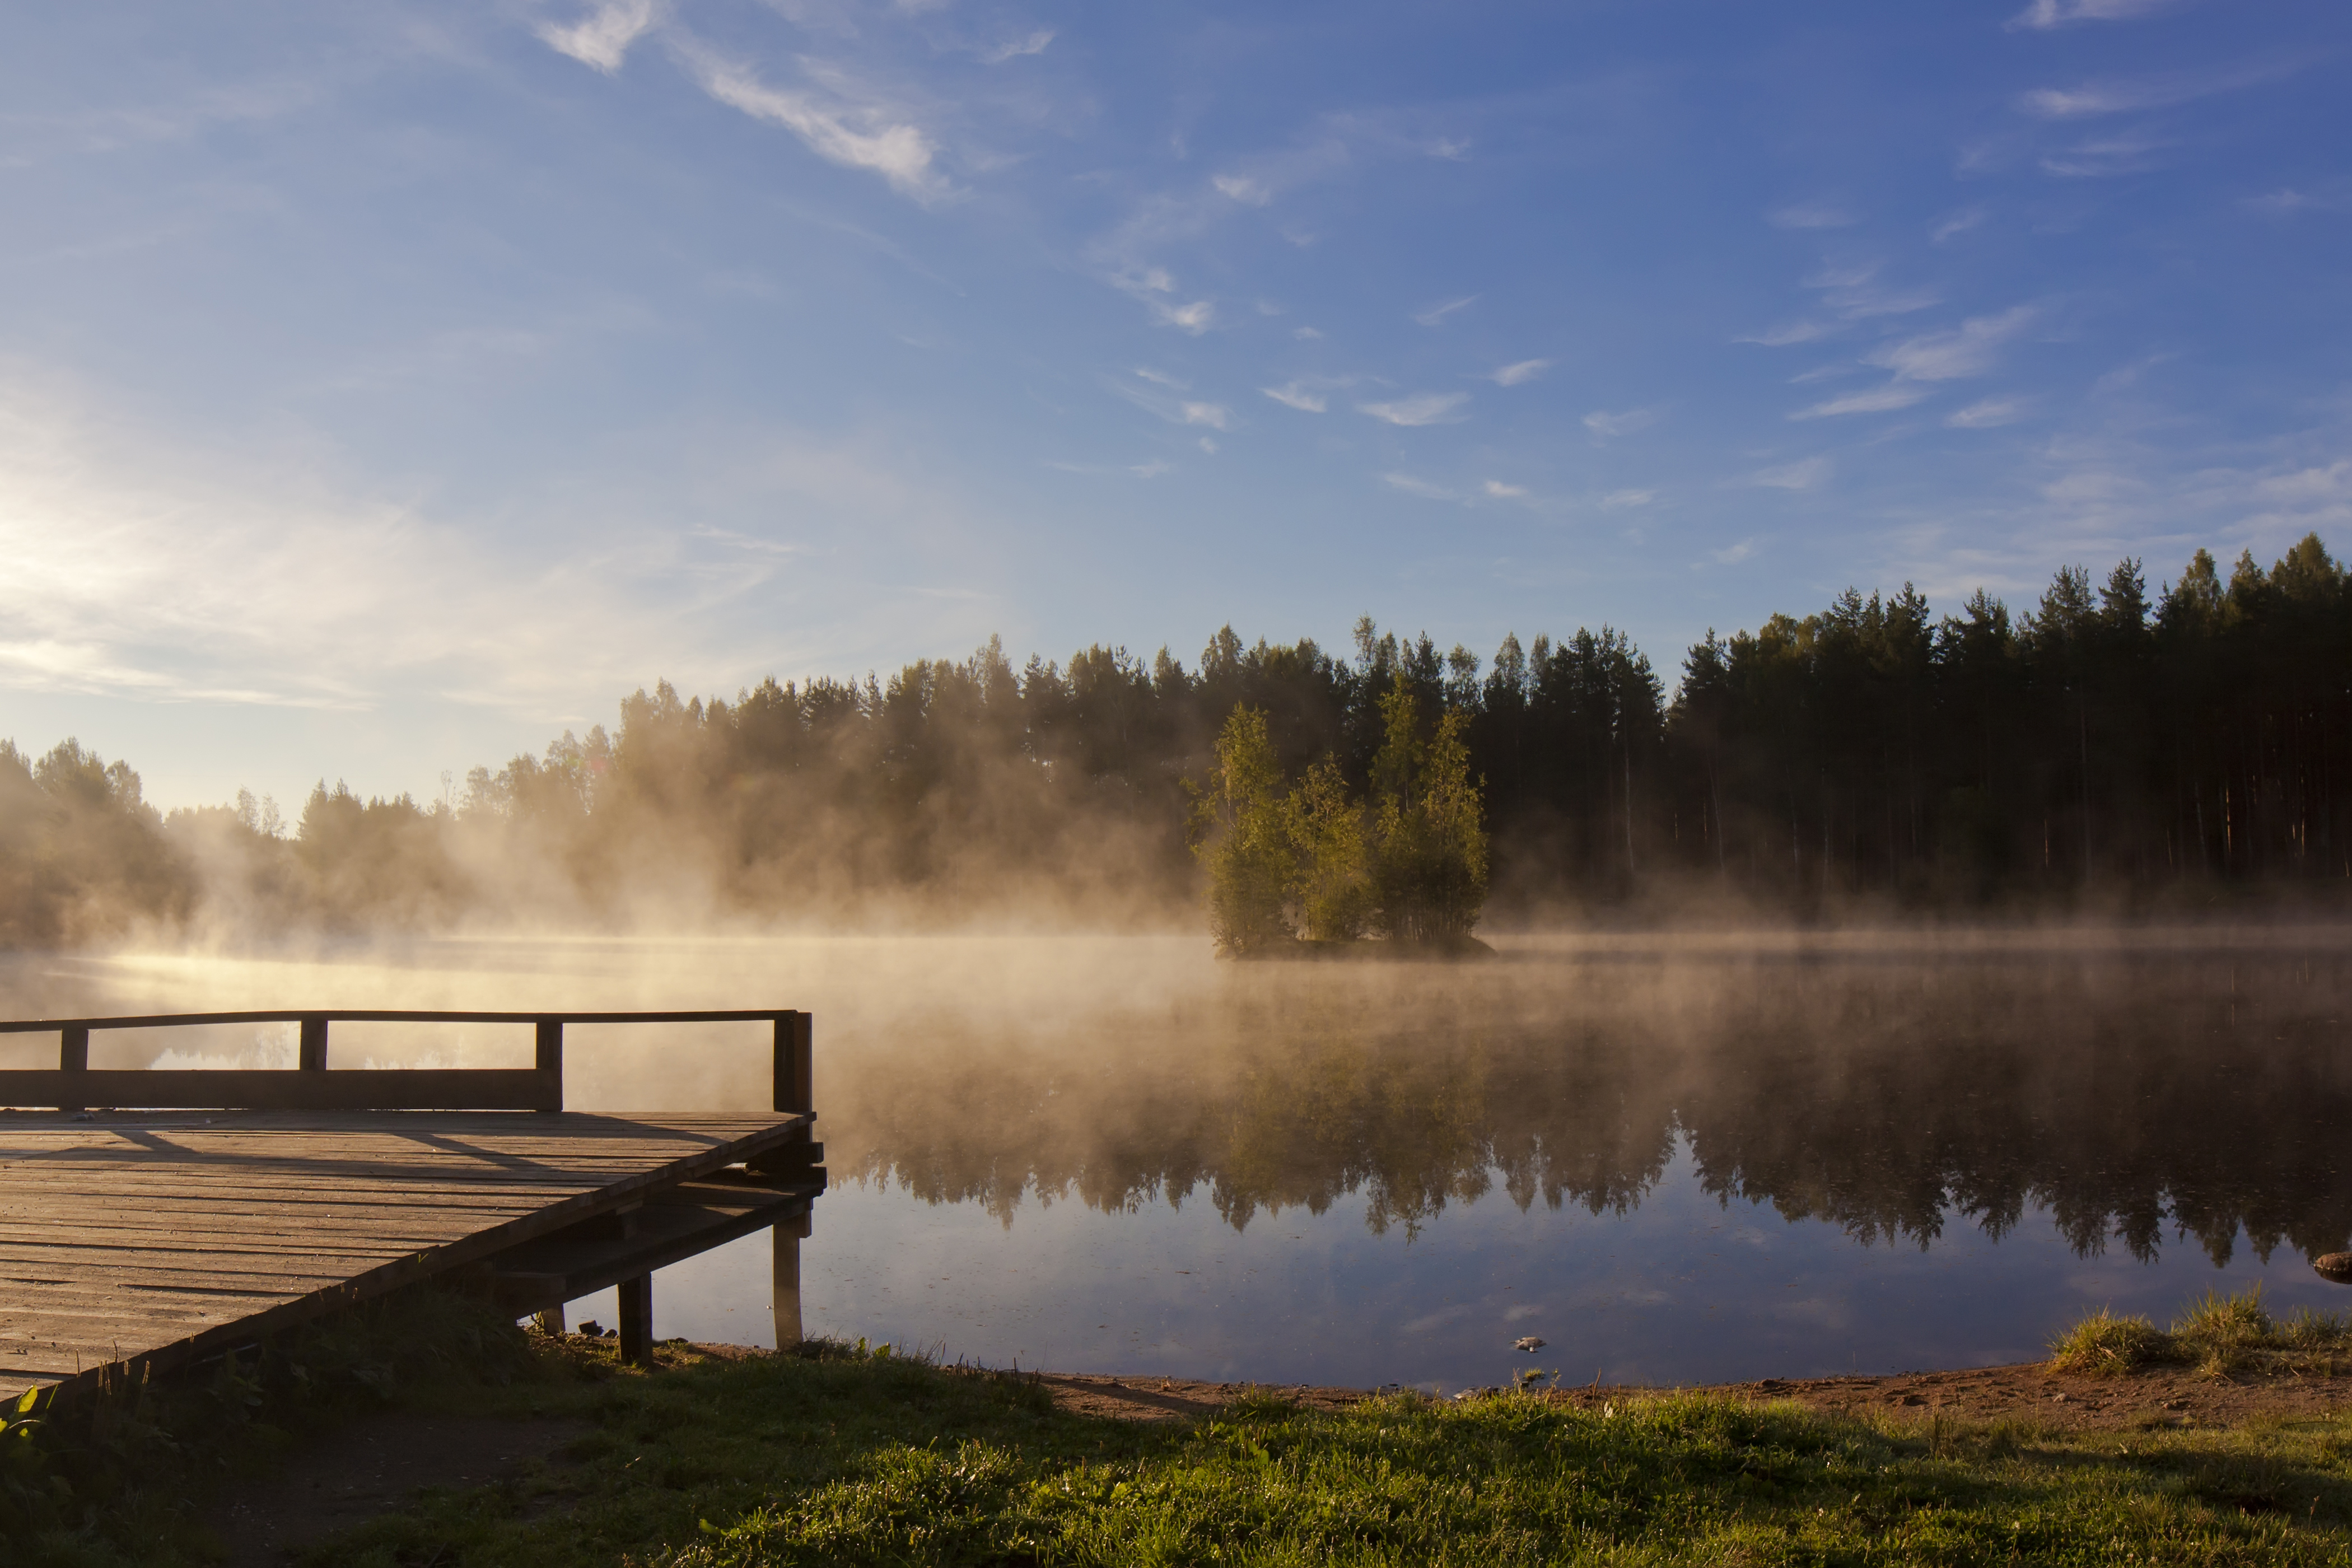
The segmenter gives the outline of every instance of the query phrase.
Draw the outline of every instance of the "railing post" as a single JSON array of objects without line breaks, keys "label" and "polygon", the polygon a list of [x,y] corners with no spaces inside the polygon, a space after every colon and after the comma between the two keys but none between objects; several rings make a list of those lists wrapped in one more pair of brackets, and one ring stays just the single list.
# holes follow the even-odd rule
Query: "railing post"
[{"label": "railing post", "polygon": [[[85,1026],[67,1026],[61,1029],[59,1067],[63,1073],[79,1075],[88,1070],[89,1029]],[[72,1100],[74,1103],[60,1105],[59,1110],[77,1112],[87,1109],[80,1101],[80,1084],[68,1080],[60,1098]]]},{"label": "railing post", "polygon": [[780,1113],[813,1113],[813,1033],[811,1015],[802,1012],[787,1012],[777,1015],[774,1028],[773,1110]]},{"label": "railing post", "polygon": [[536,1024],[536,1069],[540,1077],[539,1096],[536,1110],[546,1112],[560,1112],[563,1107],[562,1078],[563,1072],[563,1020],[560,1019],[539,1019]]},{"label": "railing post", "polygon": [[328,1021],[324,1016],[309,1016],[299,1019],[299,1070],[309,1072],[324,1072],[327,1067]]}]

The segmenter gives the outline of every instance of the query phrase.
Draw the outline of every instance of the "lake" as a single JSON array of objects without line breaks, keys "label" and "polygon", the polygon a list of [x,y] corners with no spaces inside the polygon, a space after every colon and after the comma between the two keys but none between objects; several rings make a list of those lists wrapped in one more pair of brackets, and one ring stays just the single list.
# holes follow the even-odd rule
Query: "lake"
[{"label": "lake", "polygon": [[[796,1006],[816,1014],[817,1107],[834,1183],[801,1254],[806,1328],[1001,1365],[1451,1391],[1537,1366],[1566,1380],[1668,1384],[1998,1363],[2038,1358],[2053,1333],[2100,1305],[2164,1319],[2204,1291],[2262,1284],[2274,1310],[2352,1307],[2352,1291],[2316,1278],[2308,1258],[2352,1245],[2352,1062],[2342,1030],[2352,939],[2328,930],[1497,937],[1489,962],[1217,963],[1198,937],[942,936],[425,942],[262,957],[165,953],[15,956],[0,965],[9,1016],[314,1006],[562,1008]],[[758,1026],[693,1030],[574,1028],[566,1044],[573,1110],[733,1110],[764,1104],[768,1049]],[[772,1343],[764,1235],[657,1276],[656,1333]],[[335,1064],[527,1065],[529,1030],[337,1026]],[[290,1028],[98,1037],[91,1065],[292,1065]],[[7,1066],[55,1050],[46,1037],[6,1046]],[[610,1293],[572,1311],[612,1321]]]}]

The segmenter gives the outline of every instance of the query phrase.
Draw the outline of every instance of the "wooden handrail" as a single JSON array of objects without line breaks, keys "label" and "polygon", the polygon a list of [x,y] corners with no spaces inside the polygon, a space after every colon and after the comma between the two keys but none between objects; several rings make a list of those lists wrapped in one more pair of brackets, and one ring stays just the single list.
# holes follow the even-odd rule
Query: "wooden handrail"
[{"label": "wooden handrail", "polygon": [[299,1022],[311,1019],[349,1022],[465,1022],[530,1024],[542,1021],[590,1024],[718,1022],[751,1022],[783,1019],[789,1012],[774,1009],[674,1011],[499,1011],[352,1009],[299,1009],[82,1017],[0,1021],[0,1033],[54,1032],[68,1028],[105,1029],[268,1022]]},{"label": "wooden handrail", "polygon": [[[300,1009],[0,1021],[0,1034],[56,1032],[60,1039],[58,1068],[0,1070],[0,1105],[51,1106],[78,1112],[91,1103],[157,1107],[321,1110],[472,1109],[560,1111],[562,1108],[563,1028],[566,1024],[770,1022],[773,1024],[773,1110],[813,1115],[813,1021],[807,1013],[779,1009],[558,1012],[368,1009]],[[534,1068],[397,1068],[327,1071],[329,1025],[333,1022],[490,1023],[534,1026]],[[87,1064],[92,1030],[271,1023],[299,1024],[298,1066],[290,1069],[90,1069]]]}]

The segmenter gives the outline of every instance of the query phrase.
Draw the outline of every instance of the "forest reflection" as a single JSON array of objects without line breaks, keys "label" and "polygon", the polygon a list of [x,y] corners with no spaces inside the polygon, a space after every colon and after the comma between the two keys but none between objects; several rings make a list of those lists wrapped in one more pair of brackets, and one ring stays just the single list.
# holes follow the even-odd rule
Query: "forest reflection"
[{"label": "forest reflection", "polygon": [[1413,1236],[1453,1205],[1485,1200],[1624,1215],[1659,1185],[1682,1143],[1708,1194],[1766,1203],[1787,1220],[1826,1220],[1860,1243],[1930,1247],[1954,1226],[1975,1225],[1997,1239],[2042,1209],[2081,1256],[2119,1247],[2145,1262],[2184,1242],[2225,1264],[2242,1240],[2265,1260],[2282,1243],[2310,1258],[2352,1241],[2352,1192],[2339,1153],[2352,1116],[2352,1075],[2340,1023],[2348,970],[2341,954],[2151,953],[1696,957],[1664,948],[1565,956],[1526,952],[1468,966],[1234,965],[1217,986],[1171,1000],[984,1026],[944,1009],[833,1069],[827,1133],[836,1173],[898,1187],[932,1203],[979,1203],[1010,1227],[1024,1204],[1077,1201],[1107,1212],[1206,1200],[1236,1230],[1265,1214],[1361,1201],[1370,1229]]}]

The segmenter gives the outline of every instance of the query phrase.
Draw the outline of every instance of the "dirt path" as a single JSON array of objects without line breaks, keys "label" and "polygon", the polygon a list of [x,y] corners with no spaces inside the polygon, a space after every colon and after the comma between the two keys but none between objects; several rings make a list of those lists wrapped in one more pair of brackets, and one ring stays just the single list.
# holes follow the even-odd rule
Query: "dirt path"
[{"label": "dirt path", "polygon": [[[1923,1417],[1937,1412],[1971,1421],[2019,1420],[2062,1429],[2100,1430],[2231,1425],[2257,1415],[2316,1415],[2352,1408],[2352,1376],[2319,1379],[2286,1375],[2209,1379],[2189,1370],[2155,1370],[2112,1380],[2061,1374],[2038,1363],[1982,1369],[1801,1380],[1771,1379],[1694,1390],[1753,1400],[1790,1400],[1824,1412],[1856,1414],[1885,1412]],[[1212,1383],[1159,1377],[1047,1373],[1041,1376],[1061,1407],[1084,1415],[1150,1421],[1182,1419],[1210,1413],[1249,1392],[1270,1393],[1318,1408],[1340,1409],[1370,1395],[1362,1390]],[[1582,1408],[1664,1394],[1665,1389],[1597,1384],[1547,1391],[1545,1397]]]}]

